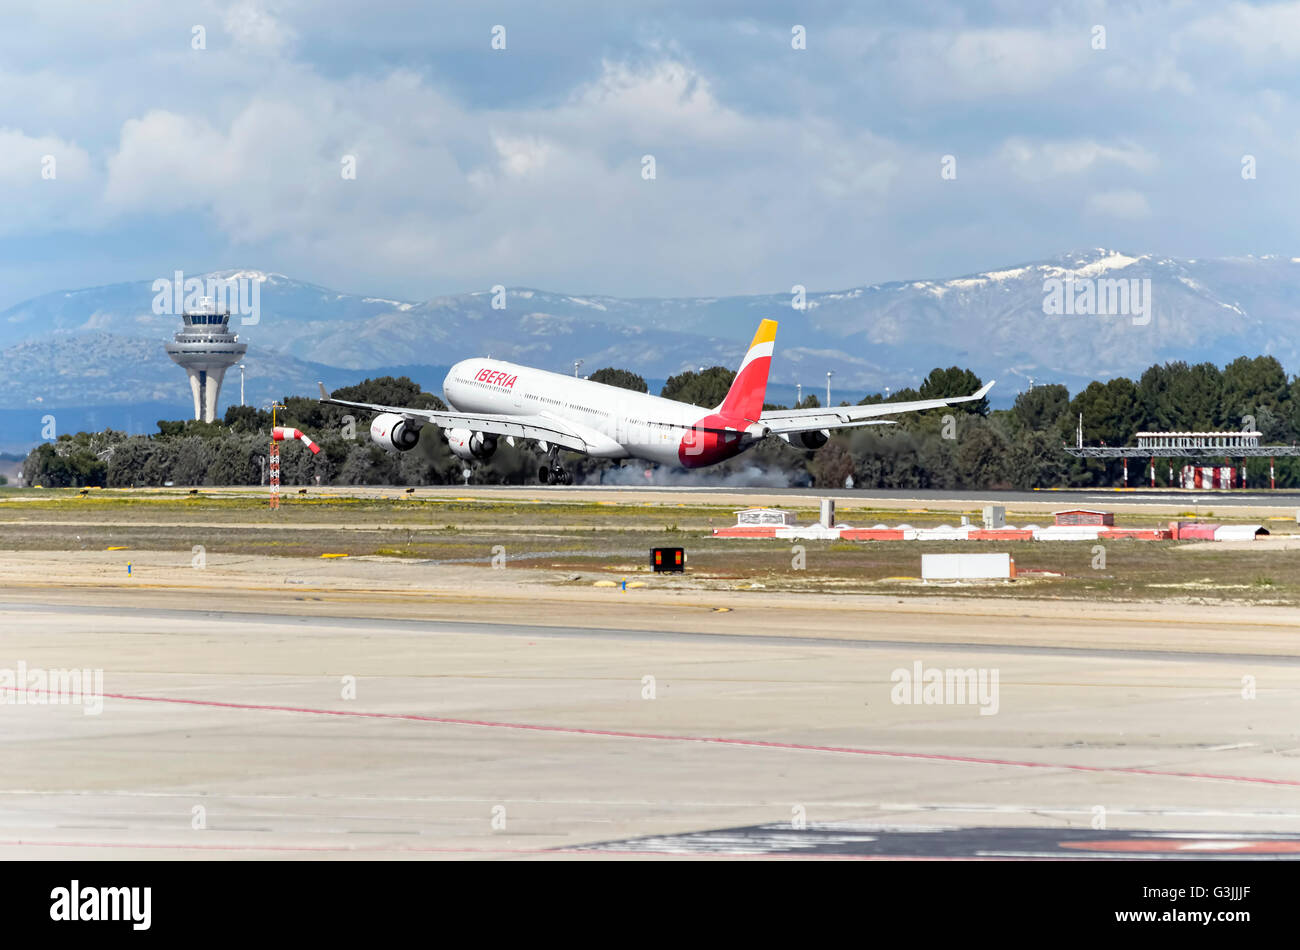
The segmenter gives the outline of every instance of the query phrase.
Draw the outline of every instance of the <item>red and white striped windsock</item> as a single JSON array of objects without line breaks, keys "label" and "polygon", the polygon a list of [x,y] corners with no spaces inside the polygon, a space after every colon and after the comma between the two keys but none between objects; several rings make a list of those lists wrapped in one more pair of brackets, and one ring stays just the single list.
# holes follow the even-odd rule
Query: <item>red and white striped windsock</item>
[{"label": "red and white striped windsock", "polygon": [[274,441],[284,441],[290,439],[296,439],[302,442],[311,450],[313,454],[319,454],[320,448],[309,437],[296,428],[292,429],[278,426],[273,428],[272,437]]}]

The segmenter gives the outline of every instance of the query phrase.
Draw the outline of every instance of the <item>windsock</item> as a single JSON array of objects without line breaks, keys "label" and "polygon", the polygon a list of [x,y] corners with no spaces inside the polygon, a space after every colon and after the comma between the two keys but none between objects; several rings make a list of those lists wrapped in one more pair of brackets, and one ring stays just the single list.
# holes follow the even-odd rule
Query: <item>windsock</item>
[{"label": "windsock", "polygon": [[320,448],[309,437],[296,428],[277,427],[273,427],[272,437],[274,441],[284,441],[290,439],[296,439],[302,442],[310,449],[313,454],[319,454]]}]

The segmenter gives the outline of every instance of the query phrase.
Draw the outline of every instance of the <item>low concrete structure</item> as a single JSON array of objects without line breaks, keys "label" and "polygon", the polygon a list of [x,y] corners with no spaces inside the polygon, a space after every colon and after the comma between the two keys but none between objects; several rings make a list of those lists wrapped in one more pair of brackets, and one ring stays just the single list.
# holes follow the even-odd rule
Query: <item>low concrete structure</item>
[{"label": "low concrete structure", "polygon": [[772,536],[777,538],[811,540],[839,540],[842,536],[843,526],[836,526],[828,527],[819,523],[811,525],[777,528]]},{"label": "low concrete structure", "polygon": [[921,576],[924,581],[937,580],[978,580],[993,579],[1012,580],[1016,576],[1014,559],[1007,553],[985,554],[966,554],[947,553],[943,554],[922,554]]},{"label": "low concrete structure", "polygon": [[1166,527],[1143,528],[1114,526],[1114,513],[1095,509],[1075,508],[1053,512],[1054,524],[1045,526],[1033,524],[1018,526],[1005,524],[1005,509],[1001,506],[984,506],[982,527],[972,524],[963,516],[961,524],[919,528],[906,524],[891,526],[880,523],[866,528],[834,522],[834,507],[823,504],[820,510],[822,520],[812,525],[796,525],[793,513],[775,508],[754,508],[737,510],[737,525],[712,530],[715,537],[746,538],[776,538],[798,540],[909,541],[1006,541],[1032,540],[1051,541],[1144,540],[1249,540],[1270,534],[1261,524],[1225,525],[1173,521]]},{"label": "low concrete structure", "polygon": [[761,507],[736,510],[737,526],[791,526],[796,524],[795,515],[791,512],[775,508]]},{"label": "low concrete structure", "polygon": [[1014,540],[1085,541],[1112,539],[1169,540],[1173,535],[1170,528],[1120,528],[1102,525],[1005,526],[1000,528],[984,528],[969,524],[920,528],[905,524],[896,526],[878,525],[861,528],[840,524],[831,527],[815,524],[806,526],[782,526],[740,525],[712,530],[715,537],[853,540],[858,541],[1010,541]]},{"label": "low concrete structure", "polygon": [[1096,526],[1114,526],[1114,513],[1091,509],[1077,508],[1053,512],[1054,523],[1059,526],[1091,525]]},{"label": "low concrete structure", "polygon": [[1170,523],[1170,535],[1175,540],[1209,540],[1214,541],[1253,540],[1271,533],[1260,524],[1234,525],[1224,525],[1196,522],[1183,522],[1175,521]]}]

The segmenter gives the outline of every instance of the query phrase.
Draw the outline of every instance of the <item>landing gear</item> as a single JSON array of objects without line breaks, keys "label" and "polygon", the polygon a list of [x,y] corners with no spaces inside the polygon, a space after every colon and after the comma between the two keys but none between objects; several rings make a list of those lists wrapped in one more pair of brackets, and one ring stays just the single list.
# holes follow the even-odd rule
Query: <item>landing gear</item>
[{"label": "landing gear", "polygon": [[545,484],[568,485],[572,484],[572,475],[562,466],[558,462],[558,449],[552,446],[548,453],[548,464],[539,467],[539,482]]},{"label": "landing gear", "polygon": [[539,470],[538,478],[540,483],[545,484],[568,485],[572,484],[572,474],[558,464],[552,466],[542,466]]}]

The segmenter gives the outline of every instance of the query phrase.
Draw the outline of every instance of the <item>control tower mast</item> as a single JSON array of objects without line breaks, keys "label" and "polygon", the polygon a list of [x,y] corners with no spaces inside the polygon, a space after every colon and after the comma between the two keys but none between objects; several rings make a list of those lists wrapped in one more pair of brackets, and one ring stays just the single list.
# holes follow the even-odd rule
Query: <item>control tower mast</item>
[{"label": "control tower mast", "polygon": [[171,359],[187,371],[194,400],[195,419],[210,422],[216,418],[219,392],[226,370],[241,360],[247,349],[247,343],[239,343],[237,335],[230,332],[228,326],[230,312],[217,312],[210,298],[204,298],[198,311],[183,313],[183,327],[176,333],[173,341],[165,344],[165,350]]}]

